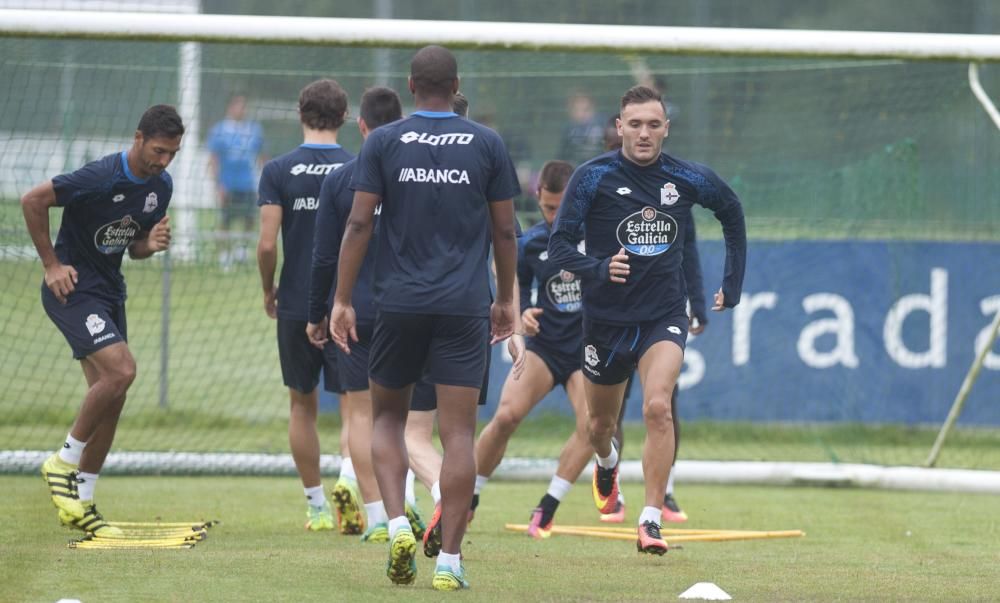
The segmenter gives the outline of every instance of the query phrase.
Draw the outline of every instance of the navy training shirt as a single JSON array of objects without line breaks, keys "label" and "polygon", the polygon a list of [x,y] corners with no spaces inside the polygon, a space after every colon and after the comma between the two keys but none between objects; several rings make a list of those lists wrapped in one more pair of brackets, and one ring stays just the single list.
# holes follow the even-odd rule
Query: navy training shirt
[{"label": "navy training shirt", "polygon": [[[714,211],[716,217],[722,224],[726,247],[726,258],[722,288],[726,307],[734,307],[740,301],[746,254],[746,238],[743,211],[736,194],[708,167],[674,158],[664,153],[652,165],[640,166],[628,160],[617,150],[599,156],[579,167],[574,173],[566,189],[549,243],[549,257],[559,266],[584,278],[582,288],[584,313],[590,320],[617,325],[630,325],[684,312],[686,288],[682,269],[684,240],[691,220],[691,208],[696,203]],[[630,274],[625,284],[609,281],[608,270],[610,260],[623,246],[630,257]],[[586,241],[586,256],[576,250],[579,240]]]},{"label": "navy training shirt", "polygon": [[[322,186],[315,228],[316,233],[314,245],[309,297],[309,322],[318,323],[328,314],[335,289],[337,265],[342,239],[353,204],[354,193],[349,186],[356,167],[355,158],[326,177]],[[355,287],[352,292],[352,303],[358,324],[373,324],[376,314],[373,291],[374,249],[379,227],[378,223],[381,205],[376,210],[373,235],[358,275]]]},{"label": "navy training shirt", "polygon": [[282,209],[282,223],[281,228],[283,259],[279,283],[277,313],[279,318],[306,321],[308,317],[309,282],[316,214],[323,178],[354,157],[339,145],[303,144],[293,150],[271,160],[264,167],[260,181],[258,205],[279,205]]},{"label": "navy training shirt", "polygon": [[78,273],[75,291],[123,301],[126,297],[126,285],[120,270],[123,254],[131,243],[148,231],[165,216],[173,191],[172,179],[166,171],[145,179],[138,178],[129,169],[126,150],[91,162],[73,172],[57,176],[52,179],[57,205],[64,209],[54,249],[60,262],[74,267]]},{"label": "navy training shirt", "polygon": [[514,168],[500,136],[491,129],[451,113],[419,111],[408,117],[373,130],[361,149],[351,188],[381,196],[381,215],[376,243],[374,292],[376,305],[383,311],[488,317],[491,302],[488,261],[492,227],[487,203],[511,199],[521,192]]},{"label": "navy training shirt", "polygon": [[[582,343],[581,308],[581,281],[575,274],[562,269],[549,259],[548,244],[551,231],[550,225],[543,220],[527,230],[519,241],[517,270],[522,312],[529,307],[541,308],[544,312],[536,318],[539,322],[539,333],[531,338],[551,349],[567,354],[579,354]],[[533,283],[537,283],[536,302],[533,307],[530,301]]]}]

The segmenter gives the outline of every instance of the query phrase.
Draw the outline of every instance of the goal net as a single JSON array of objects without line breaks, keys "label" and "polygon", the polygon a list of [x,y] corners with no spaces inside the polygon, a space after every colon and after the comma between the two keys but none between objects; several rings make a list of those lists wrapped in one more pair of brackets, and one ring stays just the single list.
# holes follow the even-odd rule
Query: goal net
[{"label": "goal net", "polygon": [[[706,333],[690,341],[679,394],[684,459],[846,462],[912,466],[923,461],[994,316],[1000,311],[1000,136],[968,88],[967,63],[877,59],[772,58],[657,55],[610,49],[605,52],[457,50],[463,92],[471,101],[470,117],[500,131],[515,162],[525,191],[516,204],[524,227],[541,219],[532,195],[541,164],[550,159],[585,160],[601,151],[601,127],[616,110],[622,92],[638,82],[657,86],[666,95],[671,123],[666,152],[709,165],[733,186],[745,206],[750,244],[743,303],[733,312],[711,315]],[[333,77],[350,93],[352,117],[364,88],[382,83],[398,89],[412,111],[405,83],[412,49],[233,43],[156,42],[122,39],[87,40],[0,36],[0,450],[51,450],[64,437],[86,389],[81,371],[40,305],[41,266],[25,229],[18,198],[34,184],[129,145],[138,118],[149,104],[178,104],[189,129],[171,171],[177,186],[170,212],[176,238],[172,255],[123,265],[128,291],[129,345],[139,365],[115,442],[115,452],[286,453],[288,403],[278,364],[274,324],[263,311],[254,253],[256,232],[222,227],[205,138],[233,94],[246,95],[249,119],[262,124],[266,155],[277,156],[302,142],[295,105],[299,90],[313,79]],[[1000,344],[988,353],[977,383],[938,464],[943,467],[1000,470]],[[720,284],[724,254],[720,228],[709,211],[695,210],[707,296]],[[508,365],[497,350],[488,403],[479,418],[492,415]],[[321,418],[324,451],[337,451],[336,414]],[[570,409],[560,389],[543,401],[543,411],[563,414]],[[351,120],[341,131],[341,144],[354,153],[362,141]],[[1000,94],[1000,71],[986,67],[982,73],[986,90]],[[642,418],[637,392],[630,400],[628,419]],[[336,396],[323,396],[323,410],[335,409]]]}]

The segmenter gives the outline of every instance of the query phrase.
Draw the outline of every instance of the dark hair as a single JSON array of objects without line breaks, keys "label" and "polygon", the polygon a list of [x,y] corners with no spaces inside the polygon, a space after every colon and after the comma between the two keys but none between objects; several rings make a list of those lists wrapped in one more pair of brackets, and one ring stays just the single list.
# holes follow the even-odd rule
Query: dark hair
[{"label": "dark hair", "polygon": [[150,139],[159,137],[168,138],[176,138],[182,136],[185,130],[182,120],[174,107],[170,105],[159,104],[148,108],[143,114],[137,127],[145,139]]},{"label": "dark hair", "polygon": [[341,86],[333,79],[323,79],[311,83],[302,89],[299,98],[299,105],[300,121],[309,128],[315,130],[337,130],[343,125],[348,103],[347,95]]},{"label": "dark hair", "polygon": [[452,103],[452,111],[463,117],[468,117],[469,102],[466,96],[459,91],[455,93]]},{"label": "dark hair", "polygon": [[553,193],[559,193],[564,191],[574,169],[572,165],[566,161],[556,160],[552,160],[545,163],[542,168],[539,178],[539,186],[540,188]]},{"label": "dark hair", "polygon": [[448,98],[453,94],[458,77],[457,61],[451,52],[441,46],[431,45],[421,49],[416,53],[411,61],[411,76],[416,93],[425,96],[440,98]]},{"label": "dark hair", "polygon": [[603,132],[603,142],[605,151],[610,151],[616,149],[621,148],[623,144],[622,137],[618,134],[617,127],[617,121],[620,117],[620,113],[616,113],[615,115],[611,116],[605,124]]},{"label": "dark hair", "polygon": [[372,130],[381,126],[401,119],[402,111],[400,99],[396,91],[386,87],[373,87],[364,92],[361,99],[360,116],[364,121],[367,127]]},{"label": "dark hair", "polygon": [[[652,101],[656,101],[663,105],[662,95],[654,89],[643,85],[637,85],[629,89],[622,97],[620,106],[623,111],[626,106],[633,104],[640,104]],[[663,111],[666,112],[665,106]]]}]

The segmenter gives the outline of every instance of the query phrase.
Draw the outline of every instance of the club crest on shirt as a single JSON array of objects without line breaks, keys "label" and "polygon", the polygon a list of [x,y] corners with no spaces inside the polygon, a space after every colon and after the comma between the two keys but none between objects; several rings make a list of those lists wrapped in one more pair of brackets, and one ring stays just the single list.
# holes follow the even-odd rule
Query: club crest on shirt
[{"label": "club crest on shirt", "polygon": [[582,296],[580,282],[572,272],[561,270],[547,280],[545,287],[549,300],[557,310],[568,313],[579,312],[582,305]]},{"label": "club crest on shirt", "polygon": [[152,192],[147,195],[143,209],[143,213],[150,213],[156,209],[158,205],[158,200],[156,192]]},{"label": "club crest on shirt", "polygon": [[680,196],[675,184],[667,181],[660,190],[661,205],[668,205],[666,206],[674,205],[679,200]]},{"label": "club crest on shirt", "polygon": [[120,219],[106,224],[98,228],[94,235],[94,242],[96,247],[101,253],[109,255],[123,252],[133,241],[141,229],[140,224],[127,214]]},{"label": "club crest on shirt", "polygon": [[673,217],[648,205],[641,210],[630,215],[620,222],[617,229],[617,237],[620,244],[630,253],[643,256],[655,256],[666,252],[676,239],[678,227]]}]

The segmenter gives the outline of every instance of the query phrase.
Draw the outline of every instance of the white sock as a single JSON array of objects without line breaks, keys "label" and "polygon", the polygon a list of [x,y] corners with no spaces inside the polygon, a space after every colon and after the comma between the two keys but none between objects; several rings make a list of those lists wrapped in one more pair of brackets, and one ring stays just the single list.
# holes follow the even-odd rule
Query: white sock
[{"label": "white sock", "polygon": [[440,482],[436,481],[432,486],[430,491],[433,501],[436,507],[440,503],[441,497]]},{"label": "white sock", "polygon": [[623,490],[620,484],[620,472],[616,477],[616,481],[618,485],[618,500],[620,504],[625,505],[625,498]]},{"label": "white sock", "polygon": [[414,487],[415,481],[415,475],[412,469],[408,469],[406,478],[405,491],[405,498],[406,502],[415,507],[416,505],[416,500]]},{"label": "white sock", "polygon": [[397,533],[403,528],[412,530],[411,526],[406,516],[404,515],[389,520],[388,527],[389,535],[390,539],[394,538]]},{"label": "white sock", "polygon": [[461,568],[461,553],[451,554],[442,552],[438,555],[436,563],[438,567],[444,566],[450,568],[452,572],[458,573]]},{"label": "white sock", "polygon": [[474,494],[480,494],[482,490],[490,479],[489,476],[477,475],[475,481]]},{"label": "white sock", "polygon": [[556,475],[551,480],[546,494],[548,494],[557,500],[562,501],[565,496],[572,487],[572,483]]},{"label": "white sock", "polygon": [[74,465],[78,465],[83,451],[87,443],[76,439],[70,434],[68,434],[62,448],[59,451],[59,458],[65,462]]},{"label": "white sock", "polygon": [[642,511],[638,519],[638,525],[642,525],[644,522],[649,521],[659,526],[661,522],[661,516],[662,510],[658,507],[645,506]]},{"label": "white sock", "polygon": [[672,468],[666,485],[665,494],[672,495],[674,491],[674,471]]},{"label": "white sock", "polygon": [[327,502],[322,484],[312,487],[304,487],[303,490],[308,502],[308,504],[314,507],[323,507]]},{"label": "white sock", "polygon": [[95,473],[87,473],[82,471],[77,474],[78,497],[82,501],[93,501],[95,488],[99,475]]},{"label": "white sock", "polygon": [[356,476],[352,462],[349,456],[342,460],[340,472],[340,477],[352,479],[356,481]]},{"label": "white sock", "polygon": [[367,520],[367,525],[371,526],[388,522],[387,512],[386,511],[382,499],[374,502],[364,504],[365,508]]},{"label": "white sock", "polygon": [[597,454],[597,461],[599,466],[606,469],[614,468],[617,464],[619,458],[618,451],[613,442],[612,441],[611,452],[608,457],[602,457]]}]

